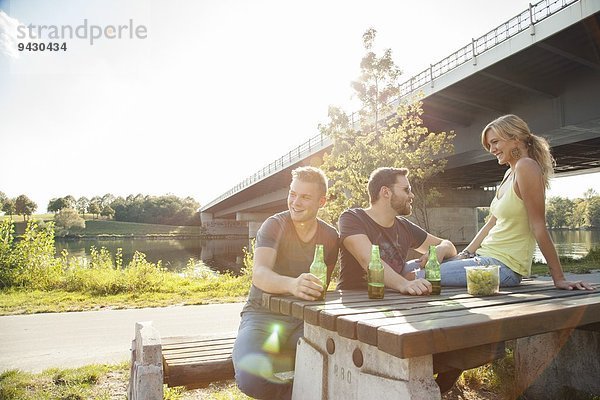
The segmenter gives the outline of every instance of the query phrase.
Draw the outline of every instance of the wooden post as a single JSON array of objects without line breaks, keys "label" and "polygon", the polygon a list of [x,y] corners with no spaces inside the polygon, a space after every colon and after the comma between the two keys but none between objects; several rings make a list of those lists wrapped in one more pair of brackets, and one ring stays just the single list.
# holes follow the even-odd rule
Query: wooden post
[{"label": "wooden post", "polygon": [[130,380],[128,390],[128,400],[162,400],[164,395],[163,390],[163,377],[162,354],[161,342],[159,333],[152,325],[151,321],[139,322],[135,324],[135,338],[132,344],[132,362]]}]

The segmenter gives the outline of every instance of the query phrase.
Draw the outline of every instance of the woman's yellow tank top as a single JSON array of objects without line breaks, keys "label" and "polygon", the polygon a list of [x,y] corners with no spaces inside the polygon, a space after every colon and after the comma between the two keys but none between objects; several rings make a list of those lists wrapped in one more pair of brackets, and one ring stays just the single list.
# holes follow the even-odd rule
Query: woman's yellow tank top
[{"label": "woman's yellow tank top", "polygon": [[536,243],[533,233],[530,227],[527,212],[523,200],[518,197],[514,189],[514,174],[512,174],[509,187],[499,200],[496,194],[490,206],[490,213],[496,217],[496,224],[490,231],[477,251],[478,254],[495,258],[502,262],[514,271],[523,276],[529,276],[531,272],[532,259]]}]

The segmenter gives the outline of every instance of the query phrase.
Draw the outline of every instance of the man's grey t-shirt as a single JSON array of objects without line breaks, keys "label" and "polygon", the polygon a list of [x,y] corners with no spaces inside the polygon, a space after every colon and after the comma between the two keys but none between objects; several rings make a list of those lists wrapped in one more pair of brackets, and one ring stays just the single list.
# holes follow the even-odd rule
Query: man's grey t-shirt
[{"label": "man's grey t-shirt", "polygon": [[[318,224],[317,231],[311,241],[307,243],[301,241],[296,232],[289,211],[284,211],[268,218],[262,225],[257,233],[255,248],[264,247],[274,248],[277,252],[276,262],[273,270],[279,274],[295,278],[304,272],[308,272],[314,257],[315,244],[324,244],[324,256],[325,262],[328,267],[328,279],[330,278],[333,267],[337,261],[339,248],[339,238],[337,230],[332,226],[317,218]],[[262,306],[262,290],[252,284],[247,302],[242,311],[266,311]]]}]

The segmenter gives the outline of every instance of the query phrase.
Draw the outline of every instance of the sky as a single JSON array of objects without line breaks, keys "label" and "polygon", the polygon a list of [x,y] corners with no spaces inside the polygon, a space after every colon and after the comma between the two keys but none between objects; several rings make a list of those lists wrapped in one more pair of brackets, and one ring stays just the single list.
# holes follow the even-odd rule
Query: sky
[{"label": "sky", "polygon": [[[171,2],[148,0],[0,0],[0,191],[12,198],[24,193],[38,204],[38,212],[44,212],[50,199],[67,195],[91,197],[108,193],[118,196],[134,194],[191,196],[204,205],[249,176],[318,133],[317,124],[326,122],[328,106],[337,105],[349,112],[358,109],[349,83],[359,75],[363,32],[370,27],[377,29],[377,50],[391,48],[396,64],[403,70],[402,82],[526,9],[530,0],[393,0],[313,0],[293,1],[271,0],[182,0]],[[549,194],[577,198],[589,187],[600,193],[600,172],[582,176],[555,180]],[[67,43],[67,51],[18,51],[16,46],[30,42]],[[51,38],[52,25],[60,30]]]}]

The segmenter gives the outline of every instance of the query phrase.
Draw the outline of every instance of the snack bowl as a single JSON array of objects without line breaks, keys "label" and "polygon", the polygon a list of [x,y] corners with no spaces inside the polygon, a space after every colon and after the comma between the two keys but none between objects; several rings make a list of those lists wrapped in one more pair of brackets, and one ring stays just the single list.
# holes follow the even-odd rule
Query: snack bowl
[{"label": "snack bowl", "polygon": [[477,266],[465,267],[467,284],[467,292],[474,296],[488,296],[496,294],[499,292],[499,265],[488,265],[486,266]]}]

